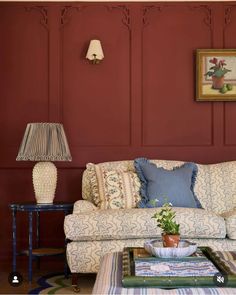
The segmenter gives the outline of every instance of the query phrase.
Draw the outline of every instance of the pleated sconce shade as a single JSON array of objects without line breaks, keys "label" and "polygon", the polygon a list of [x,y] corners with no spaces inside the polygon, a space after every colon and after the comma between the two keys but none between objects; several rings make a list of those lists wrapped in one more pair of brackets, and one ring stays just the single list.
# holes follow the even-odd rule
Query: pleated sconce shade
[{"label": "pleated sconce shade", "polygon": [[71,161],[72,159],[66,137],[64,130],[63,125],[58,123],[28,123],[25,132],[16,160],[19,161],[40,161],[33,167],[33,184],[37,203],[44,204],[52,204],[55,195],[57,180],[57,168],[51,161]]}]

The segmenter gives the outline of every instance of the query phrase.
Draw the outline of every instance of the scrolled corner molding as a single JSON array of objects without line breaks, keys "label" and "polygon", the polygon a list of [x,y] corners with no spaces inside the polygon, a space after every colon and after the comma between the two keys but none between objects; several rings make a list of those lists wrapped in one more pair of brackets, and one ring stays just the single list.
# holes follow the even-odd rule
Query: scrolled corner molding
[{"label": "scrolled corner molding", "polygon": [[130,12],[130,11],[128,7],[125,5],[114,5],[110,6],[109,5],[105,6],[107,7],[109,11],[113,11],[113,10],[117,9],[121,11],[123,15],[122,22],[130,31],[131,27]]},{"label": "scrolled corner molding", "polygon": [[201,10],[203,11],[205,15],[204,20],[205,25],[209,27],[211,31],[212,29],[212,12],[211,8],[207,5],[200,5],[196,6],[191,7],[190,5],[190,8],[197,10]]},{"label": "scrolled corner molding", "polygon": [[43,6],[28,6],[30,7],[25,7],[25,10],[28,12],[30,12],[34,10],[40,13],[41,16],[40,23],[42,25],[48,30],[48,12],[47,7]]},{"label": "scrolled corner molding", "polygon": [[[61,8],[61,16],[60,20],[61,26],[63,26],[70,22],[71,15],[69,14],[71,10],[75,10],[77,12],[81,12],[85,9],[96,6],[101,7],[101,5],[97,4],[95,5],[77,5],[65,6]],[[115,10],[115,9],[120,10],[123,16],[122,19],[122,23],[130,29],[130,23],[131,25],[130,18],[130,12],[129,8],[125,5],[103,5],[104,8],[111,12]]]},{"label": "scrolled corner molding", "polygon": [[224,19],[225,27],[231,23],[232,17],[232,12],[234,8],[235,10],[236,6],[236,5],[225,5],[224,10]]},{"label": "scrolled corner molding", "polygon": [[148,21],[150,11],[152,11],[154,9],[158,11],[159,12],[161,12],[161,8],[160,6],[152,5],[147,5],[143,7],[142,22],[144,27],[148,25],[150,23],[149,20]]},{"label": "scrolled corner molding", "polygon": [[75,10],[77,11],[75,12],[80,12],[89,6],[87,5],[79,5],[75,6],[69,5],[71,6],[65,6],[61,8],[61,13],[60,22],[61,26],[64,26],[69,23],[71,17],[70,12],[70,11]]},{"label": "scrolled corner molding", "polygon": [[[151,11],[154,9],[158,12],[162,12],[164,8],[176,7],[177,6],[176,4],[170,5],[171,4],[163,5],[157,5],[153,4],[155,5],[145,5],[143,8],[143,25],[144,27],[148,25],[149,24],[149,20],[148,20],[150,12]],[[200,5],[194,6],[187,4],[184,6],[190,10],[197,10],[195,9],[201,10],[205,13],[204,22],[212,31],[212,13],[211,8],[207,5]]]}]

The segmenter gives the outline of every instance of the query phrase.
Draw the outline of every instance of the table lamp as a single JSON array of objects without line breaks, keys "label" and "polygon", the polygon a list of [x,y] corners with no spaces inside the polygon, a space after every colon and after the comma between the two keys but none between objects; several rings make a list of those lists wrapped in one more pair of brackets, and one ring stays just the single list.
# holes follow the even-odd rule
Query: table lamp
[{"label": "table lamp", "polygon": [[70,161],[72,160],[64,129],[62,124],[56,123],[28,123],[25,132],[16,160],[19,161],[40,161],[33,167],[33,186],[37,203],[42,204],[52,204],[55,195],[57,180],[57,167],[50,161]]}]

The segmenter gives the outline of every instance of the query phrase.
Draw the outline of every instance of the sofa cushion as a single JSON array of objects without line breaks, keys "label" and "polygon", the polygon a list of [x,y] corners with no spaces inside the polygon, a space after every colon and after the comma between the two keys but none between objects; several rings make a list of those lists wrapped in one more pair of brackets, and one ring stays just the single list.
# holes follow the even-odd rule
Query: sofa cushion
[{"label": "sofa cushion", "polygon": [[161,207],[164,203],[171,202],[173,206],[178,207],[201,208],[201,206],[195,195],[193,190],[197,173],[197,168],[196,164],[192,163],[186,163],[179,167],[177,167],[172,170],[168,170],[161,167],[157,167],[155,164],[144,158],[139,158],[134,161],[134,163],[136,170],[141,182],[141,188],[140,192],[142,198],[137,207],[146,208]]},{"label": "sofa cushion", "polygon": [[94,201],[97,206],[102,209],[116,209],[133,208],[137,207],[137,203],[139,202],[141,198],[139,193],[140,187],[140,182],[138,177],[135,172],[127,171],[125,172],[117,170],[103,170],[102,166],[96,165],[95,168],[97,181],[97,185],[93,187]]},{"label": "sofa cushion", "polygon": [[[154,238],[162,236],[160,230],[156,225],[156,221],[152,217],[160,208],[136,209],[130,209],[114,210],[110,209],[93,211],[89,213],[73,214],[67,215],[65,218],[64,227],[65,233],[67,238],[74,241],[79,240],[103,240],[118,239],[149,238]],[[224,238],[226,234],[225,223],[223,217],[220,216],[202,209],[188,208],[173,208],[176,212],[176,222],[180,224],[180,232],[182,238]]]}]

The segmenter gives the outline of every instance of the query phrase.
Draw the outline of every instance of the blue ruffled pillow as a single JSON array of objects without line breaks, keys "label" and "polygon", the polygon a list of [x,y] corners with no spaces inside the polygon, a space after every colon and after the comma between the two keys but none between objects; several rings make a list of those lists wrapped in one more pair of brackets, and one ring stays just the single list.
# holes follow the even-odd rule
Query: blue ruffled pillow
[{"label": "blue ruffled pillow", "polygon": [[177,167],[172,170],[167,170],[163,168],[159,168],[148,160],[144,158],[139,158],[134,160],[134,165],[141,182],[141,200],[138,205],[138,207],[143,208],[147,208],[160,207],[167,202],[171,202],[174,207],[201,208],[202,207],[193,190],[198,169],[196,164],[192,163],[186,163],[179,167]]}]

